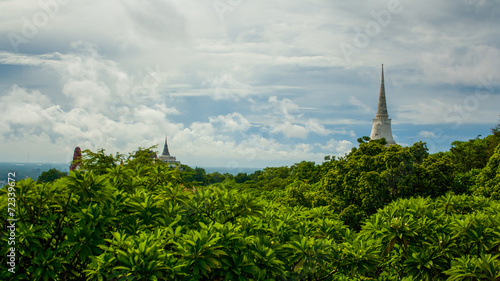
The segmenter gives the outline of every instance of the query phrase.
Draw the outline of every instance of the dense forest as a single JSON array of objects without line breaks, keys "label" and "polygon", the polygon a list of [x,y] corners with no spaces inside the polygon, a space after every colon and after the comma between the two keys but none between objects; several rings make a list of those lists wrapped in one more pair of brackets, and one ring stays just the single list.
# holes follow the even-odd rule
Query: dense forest
[{"label": "dense forest", "polygon": [[[15,245],[9,246],[9,231],[3,226],[1,240],[1,280],[433,280],[500,280],[500,127],[496,126],[488,137],[453,142],[449,151],[429,154],[425,143],[419,142],[407,147],[397,145],[385,146],[385,141],[360,138],[358,146],[342,157],[326,157],[322,164],[304,161],[288,167],[269,167],[251,174],[207,174],[202,168],[172,167],[150,158],[149,147],[127,155],[107,155],[104,150],[84,151],[81,168],[66,175],[51,171],[35,181],[30,179],[17,181],[11,190],[15,195]],[[0,190],[0,218],[2,225],[7,225],[9,185]],[[16,260],[15,273],[7,271],[9,247],[15,247]]]}]

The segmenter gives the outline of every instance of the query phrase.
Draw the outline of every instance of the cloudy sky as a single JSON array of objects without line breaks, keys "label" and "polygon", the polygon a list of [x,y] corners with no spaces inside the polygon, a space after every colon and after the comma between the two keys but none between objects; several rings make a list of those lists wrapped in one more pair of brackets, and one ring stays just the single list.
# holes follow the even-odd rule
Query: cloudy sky
[{"label": "cloudy sky", "polygon": [[167,134],[171,154],[189,166],[258,167],[289,165],[305,160],[321,163],[325,155],[343,155],[357,144],[356,139],[370,134],[379,94],[381,64],[384,64],[388,109],[396,142],[406,146],[423,139],[432,152],[449,150],[452,140],[465,140],[487,135],[500,119],[500,0],[472,0],[375,0],[338,1],[254,0],[148,0],[144,1],[122,0],[51,0],[29,1],[0,0],[0,162],[70,162],[75,146],[95,151],[102,147],[109,153],[129,153],[140,147],[158,146],[159,151]]}]

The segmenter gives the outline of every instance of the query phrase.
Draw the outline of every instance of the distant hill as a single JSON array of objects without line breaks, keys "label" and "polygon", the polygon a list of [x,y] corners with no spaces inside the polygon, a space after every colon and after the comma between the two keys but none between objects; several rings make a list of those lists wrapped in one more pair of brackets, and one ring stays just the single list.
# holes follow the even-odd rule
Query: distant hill
[{"label": "distant hill", "polygon": [[69,164],[63,163],[20,163],[4,162],[0,162],[0,182],[6,182],[8,177],[8,173],[15,172],[15,179],[18,180],[29,178],[37,180],[40,175],[45,171],[55,168],[60,171],[68,173],[69,169]]},{"label": "distant hill", "polygon": [[223,174],[227,173],[235,176],[239,173],[242,173],[251,174],[258,170],[263,170],[262,168],[258,168],[238,167],[230,167],[232,168],[224,167],[203,167],[201,168],[205,169],[206,173],[211,173],[220,172],[218,173]]},{"label": "distant hill", "polygon": [[[0,185],[3,185],[7,181],[8,173],[11,172],[15,172],[16,176],[16,180],[26,179],[28,177],[36,181],[40,175],[45,171],[55,168],[60,171],[68,173],[69,171],[69,164],[63,163],[24,163],[4,162],[0,162]],[[233,175],[237,175],[239,173],[244,173],[251,174],[258,170],[263,170],[260,168],[236,167],[229,168],[227,167],[203,167],[207,173],[211,173],[218,172],[222,174],[228,173]]]}]

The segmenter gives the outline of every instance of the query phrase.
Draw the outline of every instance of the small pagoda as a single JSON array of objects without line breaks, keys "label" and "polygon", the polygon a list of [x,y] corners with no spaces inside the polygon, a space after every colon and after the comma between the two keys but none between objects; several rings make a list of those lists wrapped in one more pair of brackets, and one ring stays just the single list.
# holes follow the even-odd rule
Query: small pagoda
[{"label": "small pagoda", "polygon": [[162,154],[157,158],[161,161],[165,163],[167,163],[173,166],[179,166],[181,165],[180,161],[178,161],[177,162],[176,157],[170,155],[168,147],[167,138],[166,136],[165,141],[164,148]]}]

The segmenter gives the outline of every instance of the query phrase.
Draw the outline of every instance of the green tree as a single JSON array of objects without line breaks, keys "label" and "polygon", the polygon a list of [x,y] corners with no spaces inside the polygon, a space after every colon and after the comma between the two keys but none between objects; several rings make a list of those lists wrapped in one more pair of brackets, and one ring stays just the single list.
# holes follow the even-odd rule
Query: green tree
[{"label": "green tree", "polygon": [[487,152],[490,157],[494,154],[495,150],[495,149],[500,143],[500,123],[498,123],[495,127],[491,128],[491,140],[488,147]]},{"label": "green tree", "polygon": [[42,172],[42,174],[38,177],[37,181],[43,182],[45,183],[52,182],[65,176],[67,176],[67,173],[63,172],[60,171],[54,168],[50,169],[50,170]]},{"label": "green tree", "polygon": [[[438,186],[439,182],[435,183],[426,177],[432,172],[435,176],[450,175],[449,162],[425,160],[429,157],[425,143],[421,142],[416,143],[410,147],[402,147],[398,145],[386,146],[384,140],[375,140],[360,143],[358,148],[353,148],[349,154],[336,160],[330,160],[323,168],[328,167],[328,172],[322,177],[322,183],[325,189],[332,193],[334,198],[339,198],[334,201],[337,206],[340,201],[340,208],[350,208],[343,211],[342,217],[348,220],[351,226],[359,225],[360,220],[364,219],[366,215],[373,214],[377,209],[398,198],[404,198],[419,195],[428,195],[437,196],[442,194],[441,190],[431,194],[427,186],[430,182]],[[443,179],[439,178],[440,182],[447,181],[449,177]]]},{"label": "green tree", "polygon": [[477,188],[473,193],[484,196],[491,197],[495,199],[500,199],[500,145],[498,145],[495,150],[495,152],[490,158],[485,168],[481,170],[480,174],[477,177]]},{"label": "green tree", "polygon": [[206,173],[205,169],[204,169],[200,167],[195,167],[194,172],[195,172],[193,177],[194,181],[204,184],[206,181]]},{"label": "green tree", "polygon": [[[96,152],[92,152],[92,151],[87,149],[83,151],[83,157],[82,162],[80,166],[82,170],[91,170],[95,173],[100,175],[105,174],[108,168],[117,167],[123,159],[123,155],[116,153],[115,157],[111,154],[106,156],[104,149],[100,149]],[[145,156],[143,155],[150,152],[145,152],[138,155]],[[130,155],[129,160],[134,159]]]},{"label": "green tree", "polygon": [[247,174],[248,173],[238,173],[235,177],[234,179],[236,183],[243,183],[251,179],[250,178]]},{"label": "green tree", "polygon": [[421,196],[426,196],[437,197],[444,194],[453,188],[454,177],[456,166],[451,158],[446,154],[432,154],[423,161],[422,166],[421,185],[421,190],[417,193]]},{"label": "green tree", "polygon": [[226,177],[218,172],[213,172],[215,173],[211,173],[207,175],[206,176],[206,180],[207,184],[209,184],[220,183],[224,181]]},{"label": "green tree", "polygon": [[319,181],[320,179],[320,167],[316,166],[314,162],[307,161],[303,161],[295,164],[290,167],[290,169],[291,177],[294,179],[306,182],[313,184]]},{"label": "green tree", "polygon": [[485,167],[487,163],[490,156],[487,151],[491,141],[491,137],[481,139],[479,138],[469,140],[465,142],[461,141],[456,141],[452,142],[452,146],[450,152],[452,159],[456,166],[456,169],[460,172],[466,172],[472,169],[481,169]]},{"label": "green tree", "polygon": [[[139,149],[118,165],[118,157],[108,157],[100,150],[85,169],[74,171],[59,180],[47,183],[22,180],[0,189],[0,213],[16,213],[16,275],[0,270],[0,280],[408,280],[498,280],[500,236],[500,203],[495,198],[500,154],[499,147],[483,169],[470,170],[471,175],[457,180],[449,152],[428,155],[424,142],[409,147],[385,146],[382,142],[370,141],[351,151],[349,155],[336,159],[331,158],[320,166],[305,162],[299,163],[294,167],[268,168],[261,173],[258,184],[238,183],[230,179],[217,184],[187,188],[183,172],[150,158],[149,149]],[[475,195],[445,193],[459,181],[466,186],[473,178],[477,179]],[[315,183],[308,182],[310,167],[318,168],[323,179]],[[7,245],[10,235],[5,227],[0,233],[0,242]],[[7,248],[0,256],[0,263],[7,264]],[[10,225],[6,216],[0,216],[1,225]]]}]

